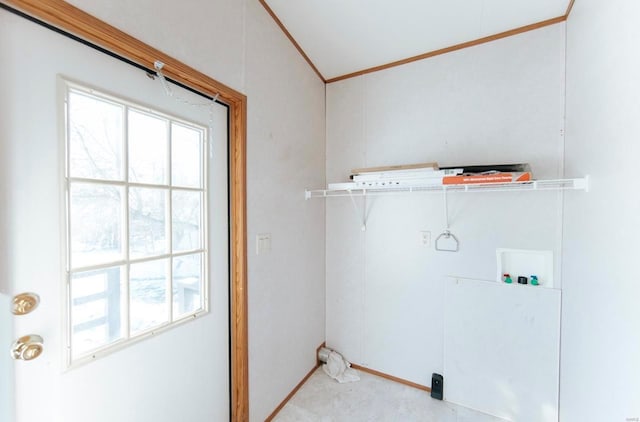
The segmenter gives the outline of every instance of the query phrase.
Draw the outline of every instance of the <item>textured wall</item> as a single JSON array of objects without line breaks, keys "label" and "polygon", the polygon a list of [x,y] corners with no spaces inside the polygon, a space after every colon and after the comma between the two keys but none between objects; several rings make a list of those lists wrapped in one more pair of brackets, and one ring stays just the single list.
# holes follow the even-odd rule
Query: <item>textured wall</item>
[{"label": "textured wall", "polygon": [[562,319],[561,394],[561,421],[623,421],[640,419],[640,285],[636,279],[637,242],[640,237],[640,201],[635,184],[640,147],[638,140],[640,133],[640,80],[638,76],[640,57],[637,46],[640,35],[640,4],[633,0],[598,1],[582,0],[576,2],[567,24],[567,84],[566,171],[568,175],[589,174],[591,178],[591,190],[585,195],[574,193],[566,196],[564,211],[564,257]]},{"label": "textured wall", "polygon": [[[443,282],[448,275],[495,280],[497,247],[554,251],[556,286],[559,286],[561,237],[561,192],[502,192],[498,193],[449,193],[449,215],[451,230],[460,240],[459,253],[439,252],[421,245],[420,231],[430,231],[434,240],[445,227],[443,194],[369,197],[366,202],[368,219],[366,232],[360,231],[359,214],[355,213],[349,198],[327,198],[327,345],[343,352],[353,362],[428,386],[432,372],[443,370]],[[564,23],[531,32],[422,61],[329,85],[327,99],[327,181],[345,181],[351,168],[436,161],[441,165],[458,165],[530,162],[535,177],[551,179],[562,176],[564,92]],[[357,207],[363,207],[363,199],[357,198]]]}]

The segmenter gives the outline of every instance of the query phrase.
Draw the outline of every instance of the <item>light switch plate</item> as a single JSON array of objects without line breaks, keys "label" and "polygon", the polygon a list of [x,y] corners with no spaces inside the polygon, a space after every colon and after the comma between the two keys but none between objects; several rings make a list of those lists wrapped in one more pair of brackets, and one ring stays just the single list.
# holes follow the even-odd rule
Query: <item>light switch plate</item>
[{"label": "light switch plate", "polygon": [[256,254],[259,255],[269,253],[271,250],[271,233],[258,233],[256,236]]}]

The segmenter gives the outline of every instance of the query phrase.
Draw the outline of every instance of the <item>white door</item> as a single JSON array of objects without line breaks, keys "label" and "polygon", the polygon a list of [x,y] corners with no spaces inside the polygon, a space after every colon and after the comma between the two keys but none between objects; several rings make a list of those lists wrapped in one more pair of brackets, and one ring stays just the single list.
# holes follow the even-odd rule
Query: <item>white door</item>
[{"label": "white door", "polygon": [[[9,353],[0,353],[0,421],[13,421],[13,368],[11,359]],[[5,285],[1,285],[0,289],[0,311],[3,316],[0,320],[0,344],[7,346],[12,343],[13,331],[11,324],[12,322],[10,316],[11,311],[10,302],[10,297],[4,293]],[[1,263],[0,268],[6,268]],[[4,276],[4,270],[1,275]]]},{"label": "white door", "polygon": [[[225,421],[229,419],[227,138],[227,108],[221,105],[200,108],[183,104],[176,96],[196,104],[207,100],[173,86],[173,98],[167,95],[158,79],[152,80],[142,71],[6,11],[0,10],[0,303],[0,407],[0,421],[123,422]],[[109,207],[104,202],[96,203],[69,230],[66,224],[68,206],[77,218],[73,189],[92,189],[97,186],[75,181],[68,200],[66,193],[69,180],[65,179],[65,98],[69,99],[69,86],[78,87],[78,98],[106,95],[129,104],[123,113],[126,124],[134,125],[131,109],[146,119],[160,112],[172,139],[174,126],[186,121],[213,133],[202,137],[201,144],[212,151],[204,153],[202,184],[208,191],[182,189],[186,196],[180,196],[169,180],[167,189],[155,188],[142,178],[138,185],[106,184],[111,189],[124,193],[114,212],[121,212],[118,241],[125,259],[133,256],[136,215],[130,205],[136,200],[143,204],[136,212],[152,215],[154,200],[144,195],[134,198],[133,190],[161,191],[164,230],[160,244],[151,243],[151,252],[138,250],[137,264],[119,263],[118,294],[109,315],[119,315],[118,329],[99,340],[81,331],[100,324],[99,294],[91,274],[110,272],[102,257],[80,264],[72,258],[70,264],[66,242],[89,224],[109,226],[102,213]],[[190,202],[184,199],[187,195],[205,197],[199,210],[209,218],[203,218],[195,211],[198,229],[209,234],[196,247],[198,254],[182,252],[173,256],[177,236],[176,209]],[[14,361],[8,358],[10,343],[18,337],[34,333],[44,338],[44,353],[31,361]],[[165,284],[159,283],[160,297],[145,297],[145,290],[136,287],[134,274],[142,274],[145,263],[163,268]],[[176,288],[176,274],[184,268],[200,268],[197,280],[208,280],[208,287],[186,299],[185,288]],[[28,315],[14,316],[8,313],[10,297],[20,292],[34,292],[40,296],[40,305]],[[129,144],[130,157],[123,158],[122,171],[130,175],[133,159],[149,164],[159,154],[154,146],[140,146],[134,158]],[[170,326],[179,307],[204,310],[186,321]],[[160,264],[149,257],[156,247],[170,250]],[[72,287],[67,287],[69,265],[93,270],[71,272]],[[193,264],[193,256],[208,257],[202,264]],[[157,317],[160,305],[169,311]],[[175,160],[189,159],[187,153]],[[94,299],[93,305],[79,309]]]}]

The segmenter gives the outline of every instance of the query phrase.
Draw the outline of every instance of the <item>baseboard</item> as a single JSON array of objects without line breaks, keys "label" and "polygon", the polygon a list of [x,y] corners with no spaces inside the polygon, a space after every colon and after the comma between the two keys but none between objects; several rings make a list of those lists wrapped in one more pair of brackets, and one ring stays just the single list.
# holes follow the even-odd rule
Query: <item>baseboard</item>
[{"label": "baseboard", "polygon": [[[316,350],[316,364],[293,389],[276,408],[265,420],[265,422],[271,422],[275,417],[295,394],[322,364],[318,358],[318,353],[321,348],[326,347],[326,343],[324,341]],[[432,392],[430,387],[419,384],[397,377],[387,374],[365,367],[352,363],[351,367],[357,370],[364,372],[390,380],[411,387],[428,392]]]},{"label": "baseboard", "polygon": [[317,357],[318,356],[318,352],[322,347],[326,347],[324,341],[316,350],[316,364],[304,377],[285,398],[276,408],[265,420],[265,422],[271,422],[275,417],[302,386],[313,374],[321,364],[321,363]]},{"label": "baseboard", "polygon": [[319,356],[320,349],[326,347],[326,342],[323,342],[316,350],[316,362],[317,366],[320,366],[324,363],[320,361]]},{"label": "baseboard", "polygon": [[387,374],[365,367],[352,363],[351,367],[357,370],[381,377],[386,379],[406,385],[414,388],[428,392],[432,392],[430,387],[419,384],[400,378]]}]

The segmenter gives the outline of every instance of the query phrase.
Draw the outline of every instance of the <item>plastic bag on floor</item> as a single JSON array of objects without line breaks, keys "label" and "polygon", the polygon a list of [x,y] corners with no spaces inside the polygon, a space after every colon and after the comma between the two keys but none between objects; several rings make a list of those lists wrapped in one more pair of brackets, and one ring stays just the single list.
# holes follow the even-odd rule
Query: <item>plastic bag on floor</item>
[{"label": "plastic bag on floor", "polygon": [[360,379],[356,371],[351,367],[350,363],[343,358],[340,354],[334,351],[331,351],[328,356],[326,364],[323,365],[323,369],[326,374],[340,383],[359,381]]}]

